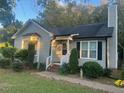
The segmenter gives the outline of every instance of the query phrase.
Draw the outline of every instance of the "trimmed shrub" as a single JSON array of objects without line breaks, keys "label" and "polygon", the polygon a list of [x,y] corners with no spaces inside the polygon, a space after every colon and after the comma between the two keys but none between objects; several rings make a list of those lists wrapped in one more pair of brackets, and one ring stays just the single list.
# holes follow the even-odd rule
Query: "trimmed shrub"
[{"label": "trimmed shrub", "polygon": [[41,71],[45,71],[46,67],[46,64],[44,63],[40,63],[39,70]]},{"label": "trimmed shrub", "polygon": [[96,62],[88,62],[84,63],[84,64],[82,68],[83,68],[83,75],[87,77],[88,78],[97,78],[103,75],[103,68]]},{"label": "trimmed shrub", "polygon": [[69,60],[69,65],[70,73],[74,74],[78,72],[78,67],[79,69],[78,64],[78,53],[76,48],[75,48],[71,50],[71,54]]},{"label": "trimmed shrub", "polygon": [[17,72],[21,72],[23,70],[24,66],[23,67],[23,62],[18,59],[15,59],[13,63],[12,62],[12,67],[13,71]]},{"label": "trimmed shrub", "polygon": [[[46,67],[46,64],[44,63],[40,63],[39,70],[40,71],[45,71]],[[37,69],[37,67],[38,63],[33,63],[33,68],[36,69]]]},{"label": "trimmed shrub", "polygon": [[0,52],[0,60],[4,58],[2,54]]},{"label": "trimmed shrub", "polygon": [[103,72],[103,76],[107,77],[111,77],[110,76],[112,72],[112,70],[110,69],[104,69]]},{"label": "trimmed shrub", "polygon": [[28,52],[28,59],[27,57],[29,67],[32,68],[33,68],[34,57],[35,53],[35,44],[33,43],[29,43]]},{"label": "trimmed shrub", "polygon": [[59,73],[65,75],[69,73],[69,64],[65,63],[60,67],[59,72]]},{"label": "trimmed shrub", "polygon": [[3,68],[9,68],[11,63],[11,60],[8,58],[4,58],[0,59],[0,67]]},{"label": "trimmed shrub", "polygon": [[20,59],[22,61],[27,61],[28,54],[28,50],[26,49],[22,49],[18,51],[15,53],[15,58]]},{"label": "trimmed shrub", "polygon": [[6,58],[10,58],[12,62],[14,60],[14,56],[16,51],[16,48],[10,47],[6,47],[2,48],[2,52],[1,50],[2,55]]},{"label": "trimmed shrub", "polygon": [[124,70],[122,70],[121,75],[121,79],[123,79],[124,81]]}]

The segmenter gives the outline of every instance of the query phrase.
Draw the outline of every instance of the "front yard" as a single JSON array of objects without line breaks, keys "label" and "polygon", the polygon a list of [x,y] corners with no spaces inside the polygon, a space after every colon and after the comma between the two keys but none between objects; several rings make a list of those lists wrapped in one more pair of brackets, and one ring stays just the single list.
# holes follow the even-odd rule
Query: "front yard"
[{"label": "front yard", "polygon": [[28,71],[20,73],[15,73],[9,70],[6,70],[0,69],[0,93],[107,93],[102,91],[101,91],[85,87],[81,87],[81,86],[68,83],[61,81],[56,81],[48,80],[44,78],[42,78],[38,76],[33,75],[29,74],[32,72]]}]

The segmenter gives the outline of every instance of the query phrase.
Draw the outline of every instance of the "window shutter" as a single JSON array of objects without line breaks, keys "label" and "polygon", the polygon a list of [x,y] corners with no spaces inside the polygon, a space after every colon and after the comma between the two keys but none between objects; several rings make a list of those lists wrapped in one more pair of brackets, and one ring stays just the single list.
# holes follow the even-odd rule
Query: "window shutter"
[{"label": "window shutter", "polygon": [[102,42],[99,41],[98,44],[98,60],[102,60]]},{"label": "window shutter", "polygon": [[80,42],[77,42],[77,46],[78,58],[80,57]]}]

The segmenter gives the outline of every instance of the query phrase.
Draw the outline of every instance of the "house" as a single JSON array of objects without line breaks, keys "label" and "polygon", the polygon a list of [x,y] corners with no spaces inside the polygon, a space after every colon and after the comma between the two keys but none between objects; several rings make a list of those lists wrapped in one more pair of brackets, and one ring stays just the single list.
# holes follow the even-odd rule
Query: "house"
[{"label": "house", "polygon": [[79,65],[84,65],[82,64],[88,61],[95,61],[99,63],[103,68],[110,68],[117,69],[117,60],[118,56],[117,51],[117,4],[113,3],[114,4],[110,4],[108,8],[108,23],[98,23],[94,24],[82,25],[71,27],[59,28],[55,28],[49,29],[45,27],[40,25],[40,24],[33,20],[28,20],[22,28],[22,29],[17,32],[17,34],[16,32],[12,38],[14,39],[14,46],[20,49],[27,48],[30,42],[34,42],[36,52],[34,62],[45,62],[46,64],[46,70],[50,65],[55,64],[61,65],[65,62],[67,63],[69,62],[69,58],[70,52],[73,48],[76,48],[78,50],[79,58]]}]

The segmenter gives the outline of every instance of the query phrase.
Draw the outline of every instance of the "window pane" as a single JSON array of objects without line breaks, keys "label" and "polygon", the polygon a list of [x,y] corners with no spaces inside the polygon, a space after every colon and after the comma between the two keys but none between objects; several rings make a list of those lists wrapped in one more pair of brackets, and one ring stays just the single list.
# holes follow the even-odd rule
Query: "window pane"
[{"label": "window pane", "polygon": [[83,50],[82,53],[82,57],[86,57],[87,59],[88,55],[88,51],[87,50]]},{"label": "window pane", "polygon": [[90,50],[96,50],[96,42],[90,42]]},{"label": "window pane", "polygon": [[82,50],[88,50],[88,42],[82,42]]},{"label": "window pane", "polygon": [[90,50],[90,58],[96,58],[96,51],[92,50]]}]

